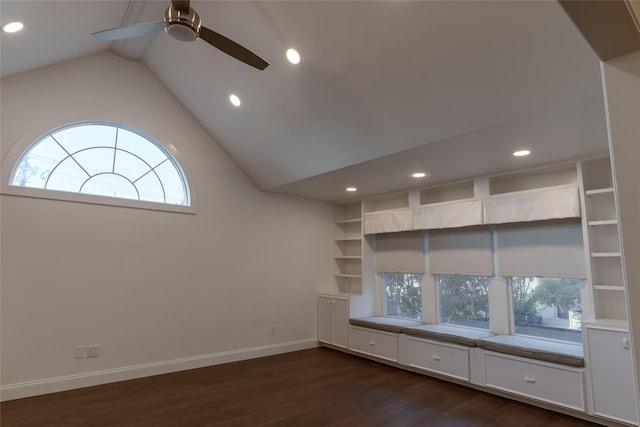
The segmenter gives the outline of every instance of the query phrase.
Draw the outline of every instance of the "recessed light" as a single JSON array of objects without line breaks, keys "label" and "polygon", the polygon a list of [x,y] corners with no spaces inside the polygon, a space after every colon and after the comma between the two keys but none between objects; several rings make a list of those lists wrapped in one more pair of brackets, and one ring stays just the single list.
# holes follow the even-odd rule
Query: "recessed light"
[{"label": "recessed light", "polygon": [[300,55],[295,49],[291,48],[286,51],[286,56],[290,63],[294,64],[294,65],[299,63],[300,61]]},{"label": "recessed light", "polygon": [[415,178],[422,178],[427,176],[427,174],[423,172],[417,172],[412,174],[412,176]]},{"label": "recessed light", "polygon": [[513,156],[517,157],[521,157],[530,155],[531,154],[530,150],[520,150],[513,152]]},{"label": "recessed light", "polygon": [[346,190],[348,192],[353,192],[357,191],[357,188],[355,187],[347,187]]},{"label": "recessed light", "polygon": [[2,31],[6,33],[14,33],[19,31],[23,29],[25,25],[21,22],[17,21],[11,21],[13,22],[9,22],[2,25]]},{"label": "recessed light", "polygon": [[237,107],[238,107],[241,105],[241,101],[239,97],[237,95],[233,94],[232,93],[229,97],[229,102],[230,100],[231,104]]}]

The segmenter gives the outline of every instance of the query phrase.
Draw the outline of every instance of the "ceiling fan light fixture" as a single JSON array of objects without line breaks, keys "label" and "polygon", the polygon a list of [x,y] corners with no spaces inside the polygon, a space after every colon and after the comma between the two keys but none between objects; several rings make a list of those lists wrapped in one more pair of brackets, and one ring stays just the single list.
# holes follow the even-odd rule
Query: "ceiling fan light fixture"
[{"label": "ceiling fan light fixture", "polygon": [[174,39],[187,42],[194,41],[198,38],[201,25],[201,21],[199,16],[191,7],[187,13],[178,10],[172,4],[165,10],[164,19],[164,23],[165,31]]}]

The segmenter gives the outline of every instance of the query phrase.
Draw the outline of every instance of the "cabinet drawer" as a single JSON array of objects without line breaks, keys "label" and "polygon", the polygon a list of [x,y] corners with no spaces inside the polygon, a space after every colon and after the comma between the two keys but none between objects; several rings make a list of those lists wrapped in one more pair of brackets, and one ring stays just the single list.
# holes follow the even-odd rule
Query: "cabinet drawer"
[{"label": "cabinet drawer", "polygon": [[558,365],[544,365],[519,359],[514,359],[488,353],[485,354],[486,386],[522,395],[547,402],[560,405],[579,410],[584,410],[584,397],[583,374],[581,369],[565,367]]},{"label": "cabinet drawer", "polygon": [[413,338],[409,338],[409,365],[418,368],[443,374],[468,381],[469,379],[469,353],[467,348],[451,345],[436,343],[429,341]]},{"label": "cabinet drawer", "polygon": [[379,331],[375,331],[363,328],[354,327],[350,327],[350,350],[397,362],[398,360],[398,334]]}]

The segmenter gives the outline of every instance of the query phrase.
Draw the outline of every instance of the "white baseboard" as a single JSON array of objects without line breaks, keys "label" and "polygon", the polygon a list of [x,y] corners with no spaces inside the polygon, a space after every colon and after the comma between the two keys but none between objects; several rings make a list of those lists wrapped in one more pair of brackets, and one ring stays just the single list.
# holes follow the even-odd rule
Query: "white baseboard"
[{"label": "white baseboard", "polygon": [[204,355],[164,361],[72,375],[12,384],[0,386],[0,401],[5,401],[68,390],[121,381],[180,371],[273,355],[318,347],[316,338],[302,340]]}]

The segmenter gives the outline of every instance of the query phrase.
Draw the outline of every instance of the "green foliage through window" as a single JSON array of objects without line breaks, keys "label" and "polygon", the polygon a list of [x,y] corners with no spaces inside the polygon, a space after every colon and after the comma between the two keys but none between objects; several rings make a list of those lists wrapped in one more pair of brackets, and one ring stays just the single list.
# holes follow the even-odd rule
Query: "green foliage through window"
[{"label": "green foliage through window", "polygon": [[384,281],[385,303],[385,315],[389,316],[416,319],[420,320],[422,317],[422,294],[421,290],[422,274],[402,273],[382,273]]},{"label": "green foliage through window", "polygon": [[439,300],[440,323],[471,327],[476,328],[489,329],[489,307],[488,286],[490,277],[463,275],[435,275],[438,284]]},{"label": "green foliage through window", "polygon": [[528,277],[511,277],[512,304],[515,333],[520,334],[567,341],[581,342],[581,322],[582,318],[581,289],[585,280],[580,279],[562,278]]}]

